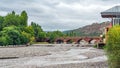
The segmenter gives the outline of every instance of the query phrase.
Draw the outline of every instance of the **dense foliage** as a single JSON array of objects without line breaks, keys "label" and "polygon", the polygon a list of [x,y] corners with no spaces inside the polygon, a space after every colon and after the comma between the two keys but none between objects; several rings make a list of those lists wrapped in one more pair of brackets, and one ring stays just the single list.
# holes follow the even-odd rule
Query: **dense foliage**
[{"label": "dense foliage", "polygon": [[62,37],[66,36],[60,31],[56,31],[50,32],[44,32],[41,27],[41,26],[33,22],[31,22],[31,26],[33,27],[35,39],[36,39],[36,42],[46,42],[48,38],[50,40],[47,42],[52,43],[54,42],[56,38]]},{"label": "dense foliage", "polygon": [[48,42],[53,43],[56,38],[63,37],[65,36],[62,32],[58,31],[54,31],[52,32],[48,32],[47,35],[47,37],[51,40]]},{"label": "dense foliage", "polygon": [[4,46],[7,45],[19,45],[24,44],[31,43],[35,41],[40,42],[46,42],[46,39],[50,39],[50,42],[54,42],[54,40],[58,37],[63,37],[64,35],[63,33],[59,31],[49,32],[44,32],[41,27],[41,26],[35,23],[36,22],[31,22],[31,25],[28,26],[27,23],[28,25],[27,19],[28,21],[28,17],[26,11],[22,11],[20,15],[16,14],[13,10],[12,13],[10,13],[5,16],[0,16],[0,45]]},{"label": "dense foliage", "polygon": [[116,27],[111,28],[108,33],[107,42],[106,51],[107,51],[109,66],[110,64],[110,68],[120,68],[120,26],[114,26]]},{"label": "dense foliage", "polygon": [[15,13],[13,10],[12,13],[10,13],[5,16],[0,16],[0,25],[1,23],[0,28],[0,45],[3,45],[1,46],[6,45],[17,45],[26,44],[31,42],[34,41],[34,37],[33,34],[34,32],[32,27],[28,26],[27,25],[27,21],[28,17],[26,11],[22,11],[21,15],[15,14]]}]

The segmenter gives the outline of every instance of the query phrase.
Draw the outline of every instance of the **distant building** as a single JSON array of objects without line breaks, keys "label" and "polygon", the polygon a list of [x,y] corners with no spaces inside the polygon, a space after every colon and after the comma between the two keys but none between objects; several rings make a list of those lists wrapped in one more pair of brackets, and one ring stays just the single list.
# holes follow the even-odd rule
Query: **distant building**
[{"label": "distant building", "polygon": [[111,18],[112,19],[111,22],[112,27],[113,26],[117,24],[119,24],[120,26],[120,6],[116,6],[114,7],[113,7],[103,12],[101,12],[101,16],[104,18]]}]

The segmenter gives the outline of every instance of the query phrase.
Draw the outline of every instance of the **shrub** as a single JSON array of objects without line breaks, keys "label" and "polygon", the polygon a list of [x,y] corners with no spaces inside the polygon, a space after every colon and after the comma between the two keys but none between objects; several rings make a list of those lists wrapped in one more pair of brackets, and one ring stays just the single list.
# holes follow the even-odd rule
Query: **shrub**
[{"label": "shrub", "polygon": [[3,40],[7,39],[7,41],[6,41],[8,45],[19,45],[21,43],[20,40],[20,36],[21,36],[19,31],[17,27],[13,26],[9,26],[11,27],[4,27],[2,31],[1,32],[1,36],[0,37],[4,37],[5,38],[1,40]]},{"label": "shrub", "polygon": [[108,58],[108,61],[110,68],[120,68],[120,26],[115,26],[108,31],[107,41],[106,50]]},{"label": "shrub", "polygon": [[32,44],[32,43],[35,39],[33,38],[35,37],[30,34],[23,31],[21,34],[22,34],[21,39],[21,43],[23,44],[27,44],[28,43]]},{"label": "shrub", "polygon": [[5,44],[10,45],[18,45],[23,44],[32,43],[34,41],[34,37],[29,33],[25,32],[24,30],[22,33],[20,29],[19,31],[19,27],[14,26],[11,26],[7,27],[3,28],[3,29],[0,33],[0,45],[7,45]]},{"label": "shrub", "polygon": [[0,36],[0,45],[2,46],[6,46],[7,44],[7,38],[2,36],[1,38]]},{"label": "shrub", "polygon": [[29,38],[29,34],[23,31],[22,33],[21,31],[21,44],[26,44],[30,41]]}]

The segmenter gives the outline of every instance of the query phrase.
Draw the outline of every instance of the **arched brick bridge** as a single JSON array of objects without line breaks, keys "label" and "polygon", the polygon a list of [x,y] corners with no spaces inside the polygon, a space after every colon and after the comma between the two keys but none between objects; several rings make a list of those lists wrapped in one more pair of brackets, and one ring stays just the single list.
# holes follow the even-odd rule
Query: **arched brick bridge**
[{"label": "arched brick bridge", "polygon": [[77,44],[95,44],[101,41],[102,39],[99,37],[67,37],[65,38],[57,38],[55,41],[56,44],[63,44],[61,43],[70,44],[72,43]]}]

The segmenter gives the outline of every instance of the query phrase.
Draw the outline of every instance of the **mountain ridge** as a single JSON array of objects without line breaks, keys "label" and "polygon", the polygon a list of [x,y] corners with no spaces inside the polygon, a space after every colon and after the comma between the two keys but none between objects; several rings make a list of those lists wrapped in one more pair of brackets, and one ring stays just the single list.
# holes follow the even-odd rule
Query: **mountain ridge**
[{"label": "mountain ridge", "polygon": [[104,29],[104,27],[105,27],[109,26],[110,22],[108,20],[107,22],[97,23],[92,23],[94,24],[84,26],[77,29],[70,30],[62,32],[69,36],[99,36],[103,33]]}]

